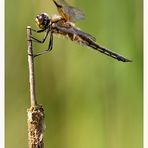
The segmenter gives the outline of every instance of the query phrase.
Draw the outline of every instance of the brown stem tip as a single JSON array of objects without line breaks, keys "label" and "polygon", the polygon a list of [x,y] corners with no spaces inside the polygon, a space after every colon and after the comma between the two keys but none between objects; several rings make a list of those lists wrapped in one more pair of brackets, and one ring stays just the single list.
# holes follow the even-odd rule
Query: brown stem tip
[{"label": "brown stem tip", "polygon": [[28,134],[29,144],[29,148],[42,148],[44,147],[43,138],[43,134],[45,130],[44,115],[44,111],[42,107],[43,106],[38,105],[36,106],[34,106],[27,110],[28,114]]}]

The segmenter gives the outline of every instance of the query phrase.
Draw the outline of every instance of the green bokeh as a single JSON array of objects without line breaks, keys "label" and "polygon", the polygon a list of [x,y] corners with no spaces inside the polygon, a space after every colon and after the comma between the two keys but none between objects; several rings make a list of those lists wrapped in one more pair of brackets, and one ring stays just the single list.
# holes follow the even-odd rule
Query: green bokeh
[{"label": "green bokeh", "polygon": [[[143,13],[142,0],[93,0],[89,1],[83,0],[68,0],[72,5],[79,6],[86,14],[86,20],[76,23],[83,30],[93,35],[97,38],[97,42],[104,46],[113,50],[134,61],[131,63],[122,63],[90,49],[81,46],[65,39],[54,37],[54,48],[52,52],[40,57],[35,60],[35,71],[37,98],[39,103],[43,105],[45,110],[45,114],[46,130],[44,140],[45,144],[45,148],[132,148],[142,148],[143,132]],[[5,5],[5,60],[5,83],[6,92],[5,125],[5,144],[6,148],[27,148],[27,115],[26,110],[30,107],[29,94],[28,69],[26,33],[26,26],[30,25],[35,28],[34,20],[37,14],[44,11],[51,15],[57,12],[52,0],[25,1],[15,0],[6,0]],[[48,42],[44,45],[32,44],[37,51],[47,48]],[[39,39],[44,35],[38,35]]]}]

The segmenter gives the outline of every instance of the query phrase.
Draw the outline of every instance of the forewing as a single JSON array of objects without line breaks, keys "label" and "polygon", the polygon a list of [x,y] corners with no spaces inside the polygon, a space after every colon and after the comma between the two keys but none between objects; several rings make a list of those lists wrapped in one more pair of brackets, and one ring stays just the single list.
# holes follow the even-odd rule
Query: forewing
[{"label": "forewing", "polygon": [[68,4],[65,0],[53,0],[53,1],[57,7],[59,14],[67,21],[75,22],[75,21],[84,19],[85,17],[84,13],[79,9],[71,6],[69,5]]},{"label": "forewing", "polygon": [[72,23],[73,22],[80,20],[83,20],[85,18],[85,14],[78,8],[77,8],[70,6],[65,6],[64,9],[66,13],[67,15],[68,13],[69,19]]}]

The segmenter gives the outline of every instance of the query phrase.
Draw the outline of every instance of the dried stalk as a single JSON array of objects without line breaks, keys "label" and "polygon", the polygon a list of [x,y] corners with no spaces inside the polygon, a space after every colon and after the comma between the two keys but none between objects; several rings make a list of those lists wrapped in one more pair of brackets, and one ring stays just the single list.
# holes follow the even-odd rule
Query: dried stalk
[{"label": "dried stalk", "polygon": [[43,133],[45,129],[44,118],[44,110],[42,106],[37,104],[37,101],[35,91],[35,86],[34,69],[34,63],[33,52],[31,36],[32,34],[31,27],[29,26],[27,27],[27,31],[28,49],[28,55],[29,73],[30,91],[30,98],[31,106],[27,111],[28,120],[27,118],[28,126],[28,140],[29,148],[44,148],[43,137]]}]

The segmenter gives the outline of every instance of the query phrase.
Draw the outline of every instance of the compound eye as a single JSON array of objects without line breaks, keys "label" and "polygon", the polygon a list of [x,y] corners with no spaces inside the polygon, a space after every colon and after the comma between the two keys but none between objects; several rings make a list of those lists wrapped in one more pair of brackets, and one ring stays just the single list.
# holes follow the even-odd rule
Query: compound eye
[{"label": "compound eye", "polygon": [[38,15],[35,20],[35,22],[36,22],[38,26],[42,24],[44,20],[43,16],[42,15]]},{"label": "compound eye", "polygon": [[44,29],[47,27],[50,21],[47,14],[43,13],[43,14],[38,15],[35,20],[36,23],[39,28]]}]

